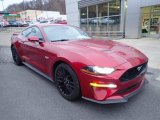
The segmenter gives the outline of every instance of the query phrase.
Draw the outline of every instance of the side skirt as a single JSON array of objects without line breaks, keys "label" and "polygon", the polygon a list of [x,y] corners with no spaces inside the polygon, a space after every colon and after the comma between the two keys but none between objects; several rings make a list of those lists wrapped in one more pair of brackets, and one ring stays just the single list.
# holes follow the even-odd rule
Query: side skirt
[{"label": "side skirt", "polygon": [[51,78],[37,69],[31,65],[25,62],[23,62],[23,64],[37,73],[49,80],[53,82],[54,82]]}]

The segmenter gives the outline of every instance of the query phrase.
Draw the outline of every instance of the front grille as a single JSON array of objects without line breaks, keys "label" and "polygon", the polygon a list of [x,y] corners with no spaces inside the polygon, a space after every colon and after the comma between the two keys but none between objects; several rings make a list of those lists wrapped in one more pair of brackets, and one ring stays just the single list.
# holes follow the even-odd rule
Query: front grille
[{"label": "front grille", "polygon": [[147,68],[147,63],[142,64],[140,65],[135,67],[128,70],[120,77],[120,81],[123,82],[127,82],[125,81],[131,80],[146,72]]},{"label": "front grille", "polygon": [[120,90],[115,93],[117,94],[122,94],[128,92],[129,92],[134,89],[140,85],[140,83],[138,83],[134,85],[125,89]]}]

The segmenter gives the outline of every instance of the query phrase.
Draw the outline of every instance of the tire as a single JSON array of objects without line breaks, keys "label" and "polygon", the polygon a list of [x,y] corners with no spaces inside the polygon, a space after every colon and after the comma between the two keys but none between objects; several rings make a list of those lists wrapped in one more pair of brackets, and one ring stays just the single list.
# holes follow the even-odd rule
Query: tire
[{"label": "tire", "polygon": [[16,47],[11,47],[12,57],[15,64],[19,66],[22,65],[22,62],[15,48]]},{"label": "tire", "polygon": [[66,99],[70,101],[78,100],[81,96],[81,92],[79,82],[77,77],[75,73],[69,65],[62,63],[58,65],[55,71],[55,80],[57,88],[61,95]]}]

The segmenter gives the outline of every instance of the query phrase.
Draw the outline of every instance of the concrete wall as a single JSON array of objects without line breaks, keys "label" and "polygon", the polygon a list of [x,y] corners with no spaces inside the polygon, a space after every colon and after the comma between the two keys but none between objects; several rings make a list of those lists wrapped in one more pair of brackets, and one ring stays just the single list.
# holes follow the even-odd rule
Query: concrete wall
[{"label": "concrete wall", "polygon": [[66,0],[66,6],[67,20],[69,25],[73,25],[78,26],[80,25],[79,20],[79,12],[78,5],[78,1],[81,1],[79,0]]},{"label": "concrete wall", "polygon": [[160,5],[160,0],[128,0],[127,4],[128,4],[127,12],[126,15],[126,19],[125,32],[126,38],[140,38],[141,36],[141,8],[143,7],[156,5]]}]

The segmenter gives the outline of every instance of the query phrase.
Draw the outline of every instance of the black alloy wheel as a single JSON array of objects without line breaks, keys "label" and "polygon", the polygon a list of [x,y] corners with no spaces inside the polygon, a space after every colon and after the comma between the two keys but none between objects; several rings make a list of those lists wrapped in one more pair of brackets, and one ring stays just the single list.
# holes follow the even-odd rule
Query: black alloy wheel
[{"label": "black alloy wheel", "polygon": [[79,82],[75,73],[69,65],[62,63],[63,64],[59,64],[56,69],[55,72],[55,81],[58,89],[61,95],[66,99],[71,101],[79,99],[81,97],[80,86],[79,87]]},{"label": "black alloy wheel", "polygon": [[11,49],[12,53],[12,57],[15,64],[19,66],[20,65],[22,65],[22,62],[15,48],[13,46]]}]

